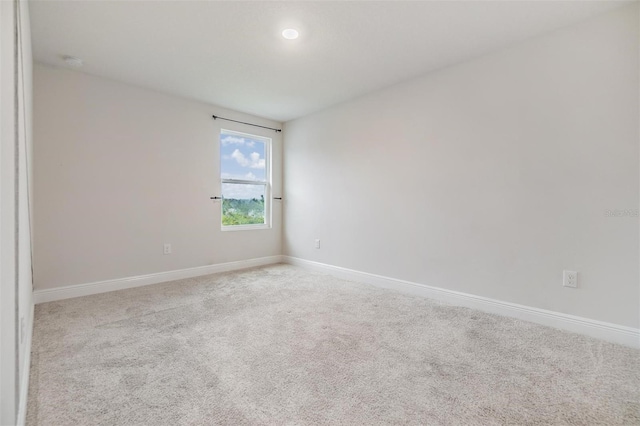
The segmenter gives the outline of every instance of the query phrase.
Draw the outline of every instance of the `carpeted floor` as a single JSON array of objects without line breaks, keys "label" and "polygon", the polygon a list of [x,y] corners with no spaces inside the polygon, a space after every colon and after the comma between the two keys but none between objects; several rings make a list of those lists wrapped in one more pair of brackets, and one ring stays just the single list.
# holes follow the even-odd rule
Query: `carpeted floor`
[{"label": "carpeted floor", "polygon": [[300,425],[323,424],[339,425],[416,424],[439,425],[640,425],[640,351],[516,320],[437,303],[339,279],[287,265],[272,266],[209,276],[38,305],[36,311],[27,425]]}]

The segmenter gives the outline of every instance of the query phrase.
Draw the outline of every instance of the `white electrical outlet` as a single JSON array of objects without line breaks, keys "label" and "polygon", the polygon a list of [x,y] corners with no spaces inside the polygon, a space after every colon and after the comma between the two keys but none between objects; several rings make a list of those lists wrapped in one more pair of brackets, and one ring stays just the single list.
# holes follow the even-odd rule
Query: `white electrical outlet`
[{"label": "white electrical outlet", "polygon": [[172,253],[172,248],[170,243],[164,243],[164,255],[167,255]]},{"label": "white electrical outlet", "polygon": [[578,284],[578,272],[576,271],[572,271],[564,270],[563,273],[563,286],[568,287],[577,288]]},{"label": "white electrical outlet", "polygon": [[315,248],[318,249],[320,248],[320,239],[315,239]]}]

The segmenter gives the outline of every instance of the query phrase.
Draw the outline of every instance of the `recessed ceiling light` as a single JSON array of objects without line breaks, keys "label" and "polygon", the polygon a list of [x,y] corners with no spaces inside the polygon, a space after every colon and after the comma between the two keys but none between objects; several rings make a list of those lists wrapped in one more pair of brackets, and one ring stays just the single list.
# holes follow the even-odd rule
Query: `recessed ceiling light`
[{"label": "recessed ceiling light", "polygon": [[62,58],[66,64],[73,67],[81,67],[83,64],[83,60],[79,58],[71,56],[66,55]]},{"label": "recessed ceiling light", "polygon": [[282,36],[286,39],[290,40],[297,39],[299,35],[298,31],[294,29],[286,29],[282,31]]}]

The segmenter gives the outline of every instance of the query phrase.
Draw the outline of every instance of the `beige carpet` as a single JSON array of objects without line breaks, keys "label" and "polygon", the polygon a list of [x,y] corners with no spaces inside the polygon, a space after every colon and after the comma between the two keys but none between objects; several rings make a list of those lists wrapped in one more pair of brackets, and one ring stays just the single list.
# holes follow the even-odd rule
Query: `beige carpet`
[{"label": "beige carpet", "polygon": [[640,425],[640,351],[524,322],[450,306],[342,280],[286,265],[275,266],[215,275],[51,303],[37,305],[27,425],[303,425],[320,424],[343,425],[412,424],[445,425]]}]

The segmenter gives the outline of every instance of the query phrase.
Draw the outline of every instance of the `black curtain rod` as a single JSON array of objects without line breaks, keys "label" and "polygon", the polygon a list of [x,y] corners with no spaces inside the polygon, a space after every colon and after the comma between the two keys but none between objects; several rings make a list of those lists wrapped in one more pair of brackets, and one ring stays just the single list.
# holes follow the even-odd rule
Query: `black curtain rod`
[{"label": "black curtain rod", "polygon": [[212,117],[215,119],[219,119],[238,123],[266,129],[273,130],[276,132],[280,132],[283,130],[279,129],[273,128],[245,122],[234,120],[213,115]]}]

